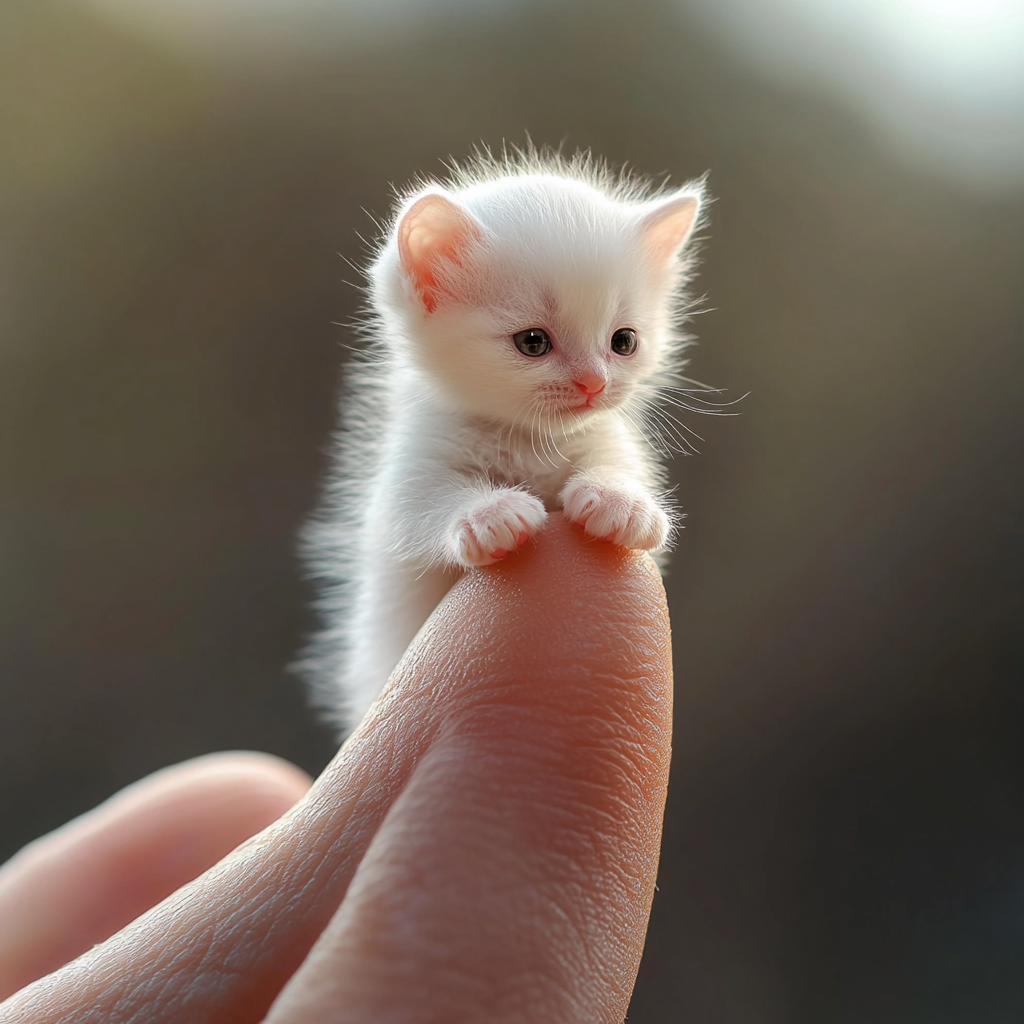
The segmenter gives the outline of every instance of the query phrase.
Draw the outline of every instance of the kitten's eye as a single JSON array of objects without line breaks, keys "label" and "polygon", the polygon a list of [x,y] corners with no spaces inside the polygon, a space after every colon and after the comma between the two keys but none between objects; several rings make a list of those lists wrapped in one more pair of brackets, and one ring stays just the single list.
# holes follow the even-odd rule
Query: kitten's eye
[{"label": "kitten's eye", "polygon": [[513,337],[514,344],[521,353],[530,357],[541,357],[551,350],[552,344],[546,332],[541,329],[534,328],[516,333]]},{"label": "kitten's eye", "polygon": [[614,353],[624,356],[632,355],[636,351],[638,344],[637,334],[633,329],[627,328],[622,328],[615,331],[611,339],[611,347]]}]

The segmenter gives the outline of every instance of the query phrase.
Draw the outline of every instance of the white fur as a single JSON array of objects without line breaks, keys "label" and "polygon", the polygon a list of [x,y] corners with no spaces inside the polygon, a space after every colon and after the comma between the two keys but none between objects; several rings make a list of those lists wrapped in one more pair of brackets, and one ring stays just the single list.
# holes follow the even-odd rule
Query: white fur
[{"label": "white fur", "polygon": [[[344,728],[356,723],[373,701],[413,637],[457,577],[473,566],[490,564],[525,542],[557,510],[592,535],[626,547],[658,550],[668,543],[673,515],[662,493],[666,480],[653,448],[671,447],[672,426],[654,400],[682,365],[682,289],[691,266],[686,247],[703,204],[701,182],[653,195],[642,182],[613,176],[584,156],[568,161],[531,152],[512,159],[479,158],[443,183],[424,183],[403,197],[369,272],[371,308],[366,356],[352,370],[335,474],[324,509],[307,534],[311,562],[325,584],[321,606],[327,629],[313,642],[306,663],[320,702]],[[539,359],[517,351],[511,336],[530,327],[547,330],[555,350]],[[624,326],[637,331],[636,353],[625,358],[610,349],[611,335]],[[582,388],[595,389],[603,378],[606,388],[593,399]]]}]

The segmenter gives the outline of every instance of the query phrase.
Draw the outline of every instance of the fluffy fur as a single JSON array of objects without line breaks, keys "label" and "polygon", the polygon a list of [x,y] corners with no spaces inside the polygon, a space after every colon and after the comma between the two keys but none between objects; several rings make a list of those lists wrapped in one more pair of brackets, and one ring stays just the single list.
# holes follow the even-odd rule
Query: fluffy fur
[{"label": "fluffy fur", "polygon": [[[561,513],[597,539],[656,552],[668,544],[674,519],[658,454],[688,446],[667,405],[702,409],[695,391],[680,387],[686,306],[683,290],[692,267],[691,238],[705,207],[702,180],[673,191],[657,190],[629,175],[616,176],[584,155],[571,160],[532,151],[495,159],[486,154],[458,168],[444,182],[422,181],[400,197],[368,272],[370,304],[365,350],[351,370],[333,477],[323,509],[306,534],[307,555],[322,586],[323,630],[303,661],[319,703],[344,730],[358,721],[384,684],[411,640],[458,576],[474,566],[491,564],[529,541],[550,514]],[[551,347],[541,355],[523,353],[514,339],[529,330],[527,351]]]}]

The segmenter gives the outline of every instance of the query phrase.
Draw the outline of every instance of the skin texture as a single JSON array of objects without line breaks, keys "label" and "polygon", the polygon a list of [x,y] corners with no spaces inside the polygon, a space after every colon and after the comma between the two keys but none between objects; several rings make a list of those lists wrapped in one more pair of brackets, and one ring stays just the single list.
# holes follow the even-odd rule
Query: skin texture
[{"label": "skin texture", "polygon": [[212,754],[156,773],[115,795],[99,807],[26,847],[0,871],[0,999],[86,952],[201,873],[243,841],[279,817],[307,791],[310,781],[304,772],[276,758],[256,753]]},{"label": "skin texture", "polygon": [[[592,540],[558,520],[514,557],[463,578],[417,637],[379,701],[305,797],[285,815],[100,946],[0,1005],[4,1024],[142,1024],[381,1022],[617,1022],[623,1020],[639,962],[656,874],[670,748],[671,682],[669,627],[660,578],[648,557]],[[18,870],[32,894],[4,924],[13,935],[38,915],[87,917],[87,896],[74,896],[79,860],[69,856],[55,866],[29,849]],[[136,811],[106,822],[107,847],[90,861],[93,883],[109,862],[108,893],[137,854],[115,837],[130,836],[136,815],[148,814],[153,835],[174,839],[183,822],[163,819],[146,795],[158,776],[135,786]],[[278,765],[282,802],[302,781]],[[179,777],[181,805],[193,800],[195,782]],[[48,905],[47,883],[61,879],[59,908]],[[164,784],[196,768],[193,762],[163,775]]]}]

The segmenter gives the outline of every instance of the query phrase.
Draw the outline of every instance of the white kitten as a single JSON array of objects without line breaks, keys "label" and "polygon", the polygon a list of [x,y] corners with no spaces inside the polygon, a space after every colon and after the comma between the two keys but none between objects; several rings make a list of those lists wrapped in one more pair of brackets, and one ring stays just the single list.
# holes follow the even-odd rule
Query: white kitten
[{"label": "white kitten", "polygon": [[691,262],[685,251],[704,204],[701,181],[653,195],[643,182],[613,176],[584,156],[570,161],[531,152],[514,159],[479,158],[443,184],[425,183],[403,197],[368,274],[372,309],[367,358],[353,369],[337,453],[337,468],[324,510],[306,535],[316,574],[326,583],[321,607],[327,624],[302,666],[311,674],[319,701],[344,728],[360,720],[412,639],[454,581],[467,569],[493,563],[525,544],[557,509],[591,535],[625,547],[657,551],[669,541],[673,514],[660,494],[666,479],[653,451],[670,443],[675,424],[654,403],[682,364],[682,290]]}]

